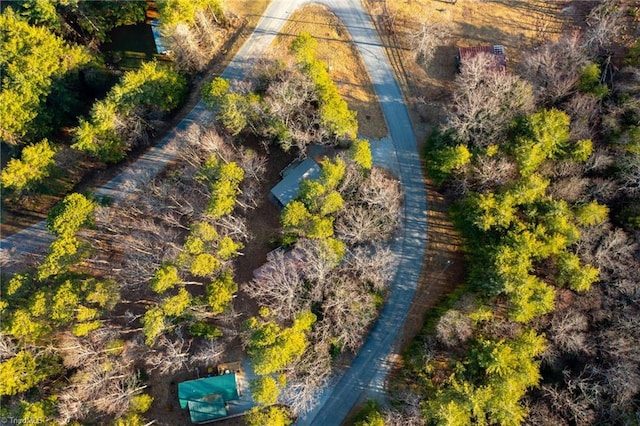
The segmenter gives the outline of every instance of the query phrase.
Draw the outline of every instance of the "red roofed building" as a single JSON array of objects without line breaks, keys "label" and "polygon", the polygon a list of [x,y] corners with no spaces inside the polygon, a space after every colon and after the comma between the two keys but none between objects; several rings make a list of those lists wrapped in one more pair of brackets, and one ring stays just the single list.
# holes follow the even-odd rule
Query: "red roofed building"
[{"label": "red roofed building", "polygon": [[479,54],[482,53],[489,55],[494,58],[495,61],[493,67],[497,71],[506,71],[507,64],[507,60],[504,49],[504,46],[500,45],[496,45],[492,46],[459,47],[456,57],[456,62],[458,73],[465,62]]}]

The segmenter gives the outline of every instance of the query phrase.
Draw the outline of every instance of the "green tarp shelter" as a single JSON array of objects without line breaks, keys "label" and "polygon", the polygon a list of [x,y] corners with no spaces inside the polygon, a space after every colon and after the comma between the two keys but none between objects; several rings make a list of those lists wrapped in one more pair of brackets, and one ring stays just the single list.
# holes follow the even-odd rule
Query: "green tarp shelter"
[{"label": "green tarp shelter", "polygon": [[187,381],[178,384],[178,396],[181,408],[188,408],[190,413],[192,423],[200,423],[224,417],[228,414],[225,407],[226,401],[230,401],[239,399],[236,378],[235,374],[222,375]]},{"label": "green tarp shelter", "polygon": [[220,395],[213,395],[210,397],[204,397],[196,401],[188,401],[188,405],[190,416],[192,423],[200,423],[215,419],[226,417],[228,413],[225,406],[225,402]]}]

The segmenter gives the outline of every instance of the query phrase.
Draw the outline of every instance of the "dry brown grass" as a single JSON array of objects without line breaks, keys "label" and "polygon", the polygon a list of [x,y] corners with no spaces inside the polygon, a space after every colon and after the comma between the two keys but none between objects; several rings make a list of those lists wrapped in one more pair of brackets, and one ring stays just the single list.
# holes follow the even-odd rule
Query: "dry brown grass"
[{"label": "dry brown grass", "polygon": [[270,0],[225,0],[224,4],[227,11],[247,19],[250,26],[255,26],[270,2]]},{"label": "dry brown grass", "polygon": [[[423,141],[434,125],[442,121],[445,104],[450,95],[456,73],[455,56],[458,46],[468,46],[501,44],[505,46],[510,68],[517,69],[522,58],[535,47],[547,40],[556,39],[567,21],[571,21],[572,9],[562,10],[569,2],[551,2],[540,0],[458,0],[455,4],[432,0],[386,0],[389,15],[393,17],[396,38],[384,37],[385,44],[390,46],[389,56],[400,58],[394,64],[405,94],[419,142]],[[408,35],[427,20],[439,21],[451,27],[452,36],[438,48],[432,61],[426,67],[418,64],[409,49]],[[370,0],[365,2],[374,19],[385,13],[383,1]]]},{"label": "dry brown grass", "polygon": [[225,0],[224,4],[226,12],[241,22],[241,26],[234,35],[223,53],[223,58],[214,61],[204,80],[208,81],[215,75],[221,74],[229,63],[251,34],[255,28],[265,10],[270,2],[270,0]]},{"label": "dry brown grass", "polygon": [[376,139],[384,137],[387,133],[384,117],[365,67],[345,28],[339,19],[324,6],[314,5],[309,5],[295,12],[283,28],[280,35],[275,39],[272,51],[275,56],[286,55],[293,40],[302,32],[306,32],[313,36],[318,42],[318,58],[329,64],[331,77],[338,86],[340,93],[351,109],[357,111],[359,134],[369,138]]}]

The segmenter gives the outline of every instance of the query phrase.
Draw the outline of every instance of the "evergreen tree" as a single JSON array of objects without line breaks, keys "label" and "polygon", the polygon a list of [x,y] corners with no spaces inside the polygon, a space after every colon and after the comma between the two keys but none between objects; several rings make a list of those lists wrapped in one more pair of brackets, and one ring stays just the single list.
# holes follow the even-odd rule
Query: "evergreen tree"
[{"label": "evergreen tree", "polygon": [[251,382],[251,395],[256,402],[263,405],[271,405],[275,404],[280,393],[280,390],[278,384],[274,378],[270,376],[260,376]]},{"label": "evergreen tree", "polygon": [[46,362],[39,362],[34,355],[23,349],[13,357],[4,362],[0,363],[0,396],[14,395],[18,393],[26,391],[46,379],[48,375],[55,372],[58,367],[54,364],[49,366]]},{"label": "evergreen tree", "polygon": [[249,354],[253,361],[255,372],[260,375],[265,375],[278,372],[296,360],[303,354],[309,343],[306,334],[316,320],[316,316],[310,312],[301,312],[296,318],[293,325],[288,328],[281,328],[272,321],[261,321],[256,318],[251,318],[247,324],[251,333],[249,341]]},{"label": "evergreen tree", "polygon": [[54,160],[55,150],[52,148],[47,139],[43,139],[42,141],[35,144],[24,147],[22,151],[20,159],[11,159],[1,173],[0,177],[0,181],[3,187],[18,192],[32,187],[43,180],[48,177],[55,162]]},{"label": "evergreen tree", "polygon": [[262,408],[256,407],[252,408],[246,416],[246,421],[249,426],[262,426],[266,425],[273,426],[287,426],[293,423],[293,422],[289,414],[285,408],[277,406],[271,406]]},{"label": "evergreen tree", "polygon": [[18,144],[44,136],[50,131],[50,124],[56,112],[64,109],[64,105],[58,105],[53,109],[46,105],[47,97],[52,94],[56,83],[72,72],[87,64],[90,58],[87,52],[81,47],[72,47],[44,27],[31,25],[17,15],[9,6],[0,14],[0,31],[3,35],[0,39],[0,78],[2,90],[0,92],[0,140],[12,144]]},{"label": "evergreen tree", "polygon": [[155,272],[154,276],[151,281],[150,286],[153,291],[160,294],[176,286],[180,281],[177,268],[169,263],[165,263]]},{"label": "evergreen tree", "polygon": [[223,313],[230,304],[235,294],[238,290],[238,285],[234,280],[232,270],[227,269],[209,284],[206,289],[206,300],[212,314],[217,315]]},{"label": "evergreen tree", "polygon": [[186,80],[171,68],[154,62],[145,62],[139,69],[126,72],[118,83],[110,90],[105,99],[98,101],[93,105],[89,119],[81,118],[79,126],[74,130],[74,143],[72,147],[93,154],[103,161],[112,162],[121,160],[142,135],[139,131],[124,123],[137,121],[131,119],[147,111],[154,111],[167,113],[177,107],[186,94]]}]

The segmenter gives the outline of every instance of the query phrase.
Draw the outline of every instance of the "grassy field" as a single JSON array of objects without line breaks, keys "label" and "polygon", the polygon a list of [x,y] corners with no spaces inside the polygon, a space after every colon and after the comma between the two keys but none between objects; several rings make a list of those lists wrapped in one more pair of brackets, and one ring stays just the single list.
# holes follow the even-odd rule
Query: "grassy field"
[{"label": "grassy field", "polygon": [[287,55],[291,43],[301,32],[306,32],[312,35],[318,42],[318,57],[329,65],[330,76],[338,85],[340,93],[351,109],[357,111],[357,115],[360,134],[368,138],[377,139],[384,137],[387,133],[384,117],[365,67],[343,24],[327,8],[317,5],[309,5],[295,12],[289,22],[286,23],[271,50],[275,57]]}]

